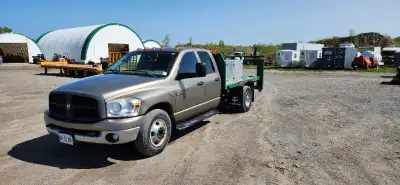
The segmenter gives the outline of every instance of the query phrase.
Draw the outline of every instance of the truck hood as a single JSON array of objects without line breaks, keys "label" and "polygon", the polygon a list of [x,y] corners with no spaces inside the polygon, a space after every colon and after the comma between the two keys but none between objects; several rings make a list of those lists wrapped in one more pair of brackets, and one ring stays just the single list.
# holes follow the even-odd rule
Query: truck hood
[{"label": "truck hood", "polygon": [[164,78],[151,77],[139,76],[135,75],[119,74],[103,74],[89,77],[74,81],[63,85],[55,89],[54,91],[65,92],[77,92],[91,94],[107,98],[107,95],[115,94],[119,92],[123,93],[127,91],[131,91],[139,88],[145,86],[150,85],[155,81],[161,80]]}]

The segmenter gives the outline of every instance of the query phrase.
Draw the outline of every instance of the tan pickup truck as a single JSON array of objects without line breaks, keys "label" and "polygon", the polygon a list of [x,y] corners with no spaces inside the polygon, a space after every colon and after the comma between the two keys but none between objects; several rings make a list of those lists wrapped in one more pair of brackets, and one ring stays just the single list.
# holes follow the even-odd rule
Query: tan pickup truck
[{"label": "tan pickup truck", "polygon": [[50,92],[49,97],[49,109],[44,112],[45,125],[48,132],[59,136],[59,142],[72,145],[77,142],[85,142],[103,144],[120,144],[132,142],[140,153],[146,156],[153,156],[163,151],[168,143],[174,130],[181,130],[217,114],[221,109],[245,112],[249,110],[254,100],[254,89],[263,90],[263,62],[259,63],[256,76],[243,76],[243,60],[231,59],[226,59],[221,53],[204,49],[188,48],[160,48],[158,49],[144,49],[131,52],[122,57],[101,74],[77,80],[63,85]]}]

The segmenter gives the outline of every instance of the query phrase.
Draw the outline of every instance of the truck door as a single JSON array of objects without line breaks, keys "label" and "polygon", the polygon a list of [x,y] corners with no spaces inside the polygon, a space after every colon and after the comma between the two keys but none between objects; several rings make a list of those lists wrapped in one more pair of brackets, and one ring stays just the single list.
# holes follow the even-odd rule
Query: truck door
[{"label": "truck door", "polygon": [[205,109],[205,104],[204,106],[205,98],[205,77],[197,77],[196,70],[196,63],[199,62],[194,52],[188,52],[183,55],[181,60],[179,66],[177,77],[177,81],[176,104],[176,112],[175,116],[176,122],[193,116],[198,113],[202,113]]},{"label": "truck door", "polygon": [[221,78],[219,74],[215,69],[217,68],[216,64],[213,62],[209,53],[205,51],[198,51],[197,53],[199,57],[201,63],[204,63],[206,67],[206,72],[207,74],[204,80],[205,86],[206,110],[207,109],[212,109],[218,106],[220,100],[221,92]]}]

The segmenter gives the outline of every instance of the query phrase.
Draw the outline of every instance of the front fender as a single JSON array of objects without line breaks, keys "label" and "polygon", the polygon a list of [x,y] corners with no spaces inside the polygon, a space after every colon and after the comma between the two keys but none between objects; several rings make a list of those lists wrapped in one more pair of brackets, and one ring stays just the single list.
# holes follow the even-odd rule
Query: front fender
[{"label": "front fender", "polygon": [[172,107],[172,111],[175,112],[175,96],[174,96],[176,91],[173,87],[167,86],[156,86],[158,87],[147,88],[144,90],[137,92],[133,93],[135,94],[130,95],[130,97],[138,98],[142,99],[142,106],[139,114],[141,115],[145,114],[148,110],[150,108],[154,105],[161,103],[167,103]]}]

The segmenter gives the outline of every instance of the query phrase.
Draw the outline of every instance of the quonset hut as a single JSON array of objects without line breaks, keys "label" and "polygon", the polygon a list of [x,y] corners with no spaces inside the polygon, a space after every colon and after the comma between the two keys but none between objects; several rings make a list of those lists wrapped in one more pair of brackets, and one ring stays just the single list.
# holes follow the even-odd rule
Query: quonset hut
[{"label": "quonset hut", "polygon": [[56,30],[48,32],[39,37],[36,41],[38,45],[41,49],[47,60],[51,60],[55,54],[72,58],[76,60],[76,62],[83,63],[87,63],[91,61],[95,63],[100,63],[102,58],[109,58],[109,60],[115,60],[121,57],[125,53],[140,48],[144,48],[142,41],[138,34],[126,25],[115,23],[106,24]]},{"label": "quonset hut", "polygon": [[153,47],[157,48],[161,48],[161,43],[160,45],[157,41],[153,40],[145,40],[144,42],[143,40],[144,47],[149,48],[153,48]]},{"label": "quonset hut", "polygon": [[36,56],[41,53],[41,51],[35,42],[29,38],[23,35],[15,33],[2,33],[4,34],[0,34],[0,57],[1,55],[4,61],[2,62],[26,62],[33,63],[33,57],[31,56]]}]

